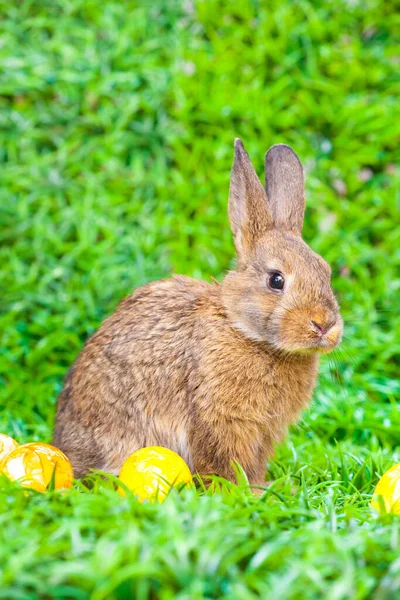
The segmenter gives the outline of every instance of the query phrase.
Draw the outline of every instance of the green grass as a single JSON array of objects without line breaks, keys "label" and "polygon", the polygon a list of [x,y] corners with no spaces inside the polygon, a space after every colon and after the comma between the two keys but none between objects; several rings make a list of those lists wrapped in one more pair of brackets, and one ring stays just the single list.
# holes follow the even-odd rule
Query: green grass
[{"label": "green grass", "polygon": [[354,600],[391,600],[400,597],[400,518],[371,516],[368,502],[380,474],[400,458],[399,366],[400,362],[399,94],[399,18],[394,1],[288,0],[129,1],[39,0],[1,2],[0,41],[0,279],[1,283],[0,430],[22,441],[50,439],[61,381],[87,338],[132,288],[176,271],[197,277],[220,277],[232,265],[233,247],[226,214],[233,137],[241,136],[261,175],[264,151],[275,142],[291,143],[306,164],[308,203],[304,238],[332,264],[335,286],[346,323],[346,340],[334,357],[323,359],[319,385],[312,405],[270,462],[268,478],[277,480],[261,499],[252,497],[244,488],[225,487],[219,493],[171,495],[163,505],[139,505],[134,498],[120,498],[109,483],[96,478],[91,491],[79,484],[67,493],[29,494],[4,481],[0,489],[0,599],[207,599],[252,600],[256,598]]}]

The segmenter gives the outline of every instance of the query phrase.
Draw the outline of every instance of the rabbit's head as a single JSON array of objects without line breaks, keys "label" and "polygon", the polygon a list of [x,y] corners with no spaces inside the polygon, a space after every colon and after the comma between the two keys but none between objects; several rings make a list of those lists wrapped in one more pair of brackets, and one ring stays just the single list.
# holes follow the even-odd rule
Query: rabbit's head
[{"label": "rabbit's head", "polygon": [[232,325],[251,340],[266,342],[276,350],[292,353],[305,352],[330,352],[341,340],[343,326],[338,305],[330,285],[331,270],[328,264],[303,241],[301,235],[305,206],[304,176],[302,165],[293,150],[285,145],[275,145],[268,151],[265,161],[266,187],[262,186],[241,141],[237,139],[235,143],[235,154],[231,177],[229,204],[229,218],[234,237],[237,254],[237,268],[228,274],[222,285],[224,303]]}]

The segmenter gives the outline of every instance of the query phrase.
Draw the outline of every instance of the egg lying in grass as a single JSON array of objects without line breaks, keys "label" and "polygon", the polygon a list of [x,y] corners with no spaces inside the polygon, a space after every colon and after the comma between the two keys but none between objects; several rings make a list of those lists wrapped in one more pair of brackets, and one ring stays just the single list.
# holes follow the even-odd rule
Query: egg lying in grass
[{"label": "egg lying in grass", "polygon": [[400,514],[400,463],[395,465],[386,472],[384,474],[379,481],[375,489],[371,503],[371,506],[380,513],[389,512]]},{"label": "egg lying in grass", "polygon": [[0,469],[3,462],[10,453],[18,447],[18,443],[14,439],[9,436],[4,434],[0,434]]},{"label": "egg lying in grass", "polygon": [[[172,486],[179,488],[188,487],[193,483],[192,476],[189,468],[183,459],[176,453],[166,448],[155,446],[143,448],[135,452],[125,461],[119,474],[119,478],[133,494],[137,496],[140,502],[146,500],[153,501],[157,500],[160,502],[164,501]],[[125,496],[125,490],[120,486],[119,491],[122,496]]]},{"label": "egg lying in grass", "polygon": [[1,466],[1,470],[11,481],[17,481],[24,487],[36,490],[42,492],[49,488],[58,490],[67,488],[72,486],[73,480],[73,470],[70,462],[61,450],[51,445],[43,443],[29,443],[17,447],[6,457]]}]

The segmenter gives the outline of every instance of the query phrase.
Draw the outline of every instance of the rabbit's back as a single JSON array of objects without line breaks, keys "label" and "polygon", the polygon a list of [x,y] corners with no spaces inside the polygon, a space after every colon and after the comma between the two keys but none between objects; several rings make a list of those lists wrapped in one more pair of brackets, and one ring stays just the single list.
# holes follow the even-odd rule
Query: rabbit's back
[{"label": "rabbit's back", "polygon": [[180,454],[191,464],[188,437],[190,415],[191,375],[196,367],[195,331],[197,316],[204,306],[210,307],[210,299],[218,294],[218,286],[181,276],[145,285],[122,301],[113,315],[106,319],[100,328],[88,341],[67,377],[64,388],[59,398],[54,439],[54,443],[66,452],[72,462],[77,476],[82,475],[90,467],[117,472],[126,456],[140,447],[151,445],[167,446]]}]

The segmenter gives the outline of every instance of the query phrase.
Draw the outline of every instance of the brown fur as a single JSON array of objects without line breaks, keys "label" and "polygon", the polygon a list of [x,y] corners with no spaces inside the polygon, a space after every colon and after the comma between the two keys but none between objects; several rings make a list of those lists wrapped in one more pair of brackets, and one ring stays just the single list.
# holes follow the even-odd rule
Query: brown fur
[{"label": "brown fur", "polygon": [[[64,388],[59,398],[54,441],[71,459],[76,476],[82,476],[92,467],[117,474],[128,455],[143,446],[160,445],[176,451],[186,460],[192,471],[203,475],[218,474],[234,480],[231,460],[239,461],[252,484],[263,484],[267,460],[273,448],[309,401],[316,381],[319,353],[331,350],[340,341],[342,326],[337,304],[330,287],[330,267],[301,240],[301,230],[304,208],[304,181],[302,168],[294,152],[286,146],[274,146],[266,157],[268,198],[241,143],[237,139],[231,183],[229,214],[238,256],[238,268],[227,275],[223,282],[210,284],[180,276],[146,285],[122,301],[115,312],[88,341],[67,377]],[[268,272],[278,270],[285,275],[285,289],[281,293],[268,288]],[[312,321],[328,327],[327,335],[318,334]]]}]

